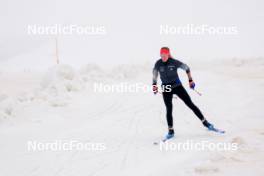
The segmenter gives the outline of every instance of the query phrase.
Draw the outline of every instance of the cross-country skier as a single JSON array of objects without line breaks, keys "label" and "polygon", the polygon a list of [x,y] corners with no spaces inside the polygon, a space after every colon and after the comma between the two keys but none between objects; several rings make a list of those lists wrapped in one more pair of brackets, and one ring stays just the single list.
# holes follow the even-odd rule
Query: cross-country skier
[{"label": "cross-country skier", "polygon": [[173,94],[176,94],[194,113],[201,121],[204,126],[211,130],[216,131],[212,124],[209,123],[205,118],[198,107],[193,103],[190,97],[180,81],[177,71],[178,67],[186,71],[189,80],[189,84],[190,88],[194,89],[195,84],[192,78],[189,66],[188,66],[180,61],[175,59],[171,56],[170,51],[168,47],[161,47],[160,54],[161,58],[155,64],[153,71],[153,90],[154,94],[158,93],[157,81],[158,73],[162,82],[163,91],[162,92],[163,98],[166,108],[166,115],[168,127],[168,133],[166,136],[167,139],[174,137],[173,120],[172,112],[173,106],[172,102]]}]

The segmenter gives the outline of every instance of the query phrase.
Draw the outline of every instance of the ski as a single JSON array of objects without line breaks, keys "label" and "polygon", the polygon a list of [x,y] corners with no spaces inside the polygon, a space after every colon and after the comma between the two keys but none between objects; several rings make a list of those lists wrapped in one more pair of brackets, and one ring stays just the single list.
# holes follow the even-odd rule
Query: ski
[{"label": "ski", "polygon": [[152,144],[157,145],[161,143],[164,143],[169,140],[173,138],[174,137],[167,138],[169,137],[166,137],[164,138],[160,141],[158,142],[156,141]]},{"label": "ski", "polygon": [[223,134],[225,133],[225,131],[214,127],[215,126],[211,126],[207,129],[210,131],[212,131]]},{"label": "ski", "polygon": [[[224,130],[216,128],[212,125],[208,127],[208,130],[211,131],[222,134],[226,133],[225,132]],[[164,143],[169,140],[173,138],[175,136],[169,136],[171,137],[166,136],[166,137],[161,140],[162,141],[156,142],[158,141],[153,142],[154,145],[157,145],[161,143]]]}]

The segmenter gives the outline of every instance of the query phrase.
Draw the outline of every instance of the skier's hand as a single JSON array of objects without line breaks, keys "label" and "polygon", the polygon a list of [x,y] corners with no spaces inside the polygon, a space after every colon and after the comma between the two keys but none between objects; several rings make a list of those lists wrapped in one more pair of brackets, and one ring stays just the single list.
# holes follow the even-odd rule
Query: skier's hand
[{"label": "skier's hand", "polygon": [[193,80],[189,80],[189,86],[192,90],[193,89],[195,88],[195,84]]},{"label": "skier's hand", "polygon": [[152,89],[154,94],[157,94],[158,92],[158,86],[156,85],[152,85]]}]

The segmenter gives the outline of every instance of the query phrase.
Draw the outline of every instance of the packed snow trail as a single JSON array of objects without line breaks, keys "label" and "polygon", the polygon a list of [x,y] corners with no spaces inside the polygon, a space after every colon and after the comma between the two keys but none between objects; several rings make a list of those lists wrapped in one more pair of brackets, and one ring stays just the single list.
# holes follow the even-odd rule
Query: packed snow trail
[{"label": "packed snow trail", "polygon": [[[180,99],[173,99],[174,109],[175,138],[168,142],[178,143],[192,140],[197,142],[205,140],[213,143],[222,142],[236,142],[239,146],[239,150],[231,152],[216,151],[165,151],[153,145],[153,141],[160,139],[166,134],[165,108],[161,95],[154,96],[151,92],[147,93],[93,93],[90,82],[87,89],[81,89],[66,96],[59,95],[60,100],[50,97],[36,100],[23,102],[23,106],[14,104],[13,117],[2,119],[0,131],[0,175],[11,176],[22,175],[31,176],[35,175],[42,176],[52,175],[63,176],[89,175],[93,176],[116,175],[124,176],[133,175],[151,175],[155,176],[164,175],[247,175],[254,169],[259,175],[263,175],[264,171],[260,163],[263,159],[263,141],[264,137],[262,104],[264,83],[264,78],[257,76],[254,72],[246,75],[243,73],[249,68],[239,68],[234,71],[225,67],[212,70],[194,70],[193,75],[199,89],[203,92],[203,96],[198,96],[193,90],[188,90],[194,102],[199,106],[206,116],[213,123],[226,129],[229,133],[221,135],[207,131],[196,117],[184,104]],[[27,151],[27,144],[28,140],[44,141],[61,140],[76,140],[84,142],[104,143],[106,149],[101,151]],[[151,77],[147,69],[138,77],[128,80],[130,83],[141,82],[149,84]],[[183,81],[187,83],[186,79],[181,76]],[[3,103],[0,108],[5,108]],[[60,86],[55,87],[60,90]]]}]

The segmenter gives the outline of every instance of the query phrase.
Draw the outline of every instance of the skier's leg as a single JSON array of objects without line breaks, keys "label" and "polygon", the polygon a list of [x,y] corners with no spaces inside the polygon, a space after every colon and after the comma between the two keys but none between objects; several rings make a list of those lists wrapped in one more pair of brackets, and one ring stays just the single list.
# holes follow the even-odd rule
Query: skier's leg
[{"label": "skier's leg", "polygon": [[172,101],[173,96],[172,92],[164,92],[162,93],[164,102],[166,107],[166,113],[167,123],[170,130],[170,128],[173,129],[173,119],[172,112],[173,108]]},{"label": "skier's leg", "polygon": [[176,86],[175,92],[180,99],[183,100],[183,101],[195,114],[202,122],[204,126],[208,127],[210,124],[204,117],[200,110],[192,101],[190,97],[187,92],[183,86],[178,86],[177,88]]}]

